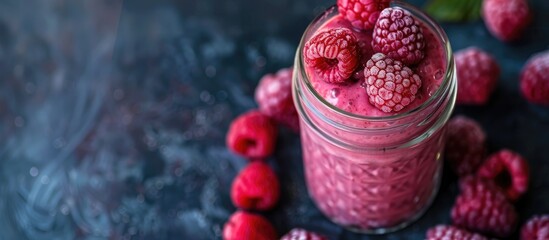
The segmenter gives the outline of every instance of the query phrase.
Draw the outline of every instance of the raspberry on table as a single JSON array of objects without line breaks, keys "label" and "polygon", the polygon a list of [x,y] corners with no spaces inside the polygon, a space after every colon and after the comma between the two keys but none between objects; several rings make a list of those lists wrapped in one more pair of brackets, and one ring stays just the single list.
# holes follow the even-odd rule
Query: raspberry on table
[{"label": "raspberry on table", "polygon": [[470,47],[459,51],[454,55],[455,59],[457,73],[458,85],[457,99],[456,104],[463,104],[482,105],[486,103],[494,90],[496,86],[500,73],[500,69],[496,61],[491,55],[476,47]]},{"label": "raspberry on table", "polygon": [[442,225],[437,225],[427,230],[426,236],[426,240],[488,240],[487,238],[479,234],[469,232],[469,231],[454,226]]},{"label": "raspberry on table", "polygon": [[503,41],[511,41],[520,38],[524,30],[528,25],[531,22],[532,16],[527,0],[484,0],[482,7],[482,15],[487,29],[497,38]]},{"label": "raspberry on table", "polygon": [[472,119],[462,115],[458,115],[449,120],[447,127],[447,135],[445,149],[445,154],[446,160],[453,171],[459,176],[475,173],[476,171],[483,161],[486,150],[485,143],[486,139],[486,135],[479,123]]},{"label": "raspberry on table", "polygon": [[270,222],[266,219],[260,215],[246,212],[242,211],[237,211],[231,216],[224,226],[222,235],[224,240],[241,240],[245,239],[262,240],[277,240],[277,235],[276,231]]},{"label": "raspberry on table", "polygon": [[540,216],[535,216],[531,218],[522,226],[521,233],[521,240],[545,240],[549,239],[549,215],[538,215]]},{"label": "raspberry on table", "polygon": [[473,190],[478,191],[496,191],[502,194],[504,194],[503,190],[492,181],[490,180],[481,178],[475,175],[468,175],[461,178],[460,177],[459,184],[459,188],[461,192],[469,191]]},{"label": "raspberry on table", "polygon": [[327,240],[327,238],[316,233],[308,231],[304,229],[299,228],[295,228],[283,236],[280,240]]},{"label": "raspberry on table", "polygon": [[252,159],[257,159],[264,158],[272,154],[274,150],[277,133],[276,127],[273,121],[268,117],[256,110],[252,110],[237,117],[230,125],[226,138],[226,143],[229,149],[236,153]]},{"label": "raspberry on table", "polygon": [[352,31],[346,28],[333,28],[319,32],[308,41],[306,43],[304,47],[304,59],[306,64],[310,67],[314,69],[319,78],[329,83],[344,83],[352,76],[360,61],[359,56],[357,39],[352,32]]},{"label": "raspberry on table", "polygon": [[524,66],[521,72],[520,81],[520,88],[523,96],[531,103],[549,106],[549,51],[545,51],[534,55],[530,58]]},{"label": "raspberry on table", "polygon": [[[479,169],[477,175],[480,177],[493,180],[504,190],[505,194],[509,200],[514,201],[516,200],[526,192],[528,188],[529,178],[529,166],[525,159],[519,154],[510,150],[504,149],[489,156]],[[497,181],[505,177],[510,177],[510,183],[503,183]]]},{"label": "raspberry on table", "polygon": [[381,11],[389,6],[391,0],[337,0],[337,4],[338,8],[340,14],[351,23],[353,27],[362,30],[369,30],[373,28],[378,18]]},{"label": "raspberry on table", "polygon": [[425,40],[420,25],[412,15],[404,9],[394,7],[392,8],[387,8],[382,11],[374,27],[373,34],[372,46],[375,51],[383,53],[392,59],[400,61],[407,65],[413,65],[418,63],[422,60],[424,56]]},{"label": "raspberry on table", "polygon": [[231,200],[236,207],[249,210],[268,210],[275,206],[278,201],[280,193],[280,187],[278,178],[272,169],[266,163],[257,161],[249,164],[241,171],[233,181],[231,189]]},{"label": "raspberry on table", "polygon": [[364,72],[366,88],[370,103],[374,105],[379,109],[385,112],[398,112],[415,100],[415,96],[422,84],[420,77],[409,68],[405,66],[399,61],[394,60],[381,53],[375,53],[367,63]]},{"label": "raspberry on table", "polygon": [[489,185],[470,185],[462,184],[462,186],[468,186],[458,196],[451,211],[451,217],[454,225],[475,232],[481,233],[488,236],[503,237],[508,237],[514,230],[517,220],[517,214],[514,207],[506,198],[503,193],[494,188],[489,187]]},{"label": "raspberry on table", "polygon": [[288,68],[284,68],[273,74],[267,74],[261,78],[258,85],[255,90],[255,100],[259,106],[259,110],[264,114],[270,117],[278,123],[284,125],[297,132],[299,131],[299,121],[298,114],[294,105],[292,94],[292,85],[293,67]]}]

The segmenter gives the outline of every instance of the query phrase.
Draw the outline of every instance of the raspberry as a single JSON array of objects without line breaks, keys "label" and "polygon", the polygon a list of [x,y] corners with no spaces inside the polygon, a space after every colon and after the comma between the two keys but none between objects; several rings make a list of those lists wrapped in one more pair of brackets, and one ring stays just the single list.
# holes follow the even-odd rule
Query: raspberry
[{"label": "raspberry", "polygon": [[337,4],[339,12],[344,18],[351,22],[352,26],[358,29],[363,30],[369,30],[373,28],[378,18],[381,11],[389,6],[390,0],[337,0]]},{"label": "raspberry", "polygon": [[473,231],[496,237],[507,237],[513,232],[517,219],[517,214],[512,204],[508,202],[503,193],[495,189],[483,184],[475,185],[471,185],[461,184],[466,187],[457,198],[451,211],[451,215],[454,225]]},{"label": "raspberry", "polygon": [[430,228],[427,232],[426,236],[426,240],[487,240],[487,238],[481,235],[469,232],[463,229],[452,226],[441,225],[437,225],[437,226]]},{"label": "raspberry", "polygon": [[262,114],[258,110],[253,110],[239,116],[231,123],[226,139],[227,146],[234,152],[253,159],[267,157],[273,153],[277,134],[275,125],[270,118]]},{"label": "raspberry", "polygon": [[[483,178],[496,180],[497,184],[502,187],[508,199],[512,201],[516,200],[525,193],[528,187],[529,177],[529,169],[528,164],[524,158],[519,154],[509,150],[504,149],[489,156],[487,159],[479,169],[477,175]],[[510,177],[510,183],[506,183],[505,177]]]},{"label": "raspberry", "polygon": [[307,230],[302,229],[298,228],[294,228],[280,239],[281,240],[327,240],[327,238],[316,233],[307,231]]},{"label": "raspberry", "polygon": [[546,52],[539,53],[531,57],[527,62],[523,68],[521,73],[520,82],[520,88],[523,95],[529,102],[542,105],[549,105],[549,51],[544,51]]},{"label": "raspberry", "polygon": [[230,217],[228,221],[224,226],[222,235],[224,240],[240,240],[244,239],[265,240],[277,240],[277,235],[275,229],[269,221],[263,217],[259,215],[245,212],[241,211],[237,211]]},{"label": "raspberry", "polygon": [[486,136],[480,124],[474,120],[464,116],[456,116],[449,121],[447,127],[447,137],[445,151],[446,159],[454,172],[459,176],[475,173],[477,169],[481,164],[484,159],[485,149],[485,144]]},{"label": "raspberry", "polygon": [[234,180],[231,189],[231,198],[234,205],[240,208],[251,210],[267,210],[272,208],[278,201],[280,193],[280,188],[278,178],[271,168],[266,163],[260,162],[252,162],[242,170]]},{"label": "raspberry", "polygon": [[549,215],[542,215],[540,216],[535,216],[528,220],[523,226],[521,230],[521,240],[544,240],[549,239]]},{"label": "raspberry", "polygon": [[477,191],[496,191],[502,194],[504,193],[502,189],[499,187],[492,181],[487,180],[474,175],[468,175],[466,176],[461,178],[459,182],[459,187],[460,191],[464,192],[471,189],[475,189]]},{"label": "raspberry", "polygon": [[367,93],[369,96],[369,101],[379,109],[385,112],[398,112],[408,105],[413,102],[418,91],[421,86],[421,82],[420,77],[409,68],[405,66],[399,61],[394,60],[381,53],[375,53],[366,64],[364,72]]},{"label": "raspberry", "polygon": [[278,123],[285,125],[295,131],[299,131],[299,121],[298,114],[294,105],[292,94],[292,83],[293,67],[281,69],[276,74],[268,74],[262,77],[255,91],[255,99],[259,106],[260,111],[264,114],[270,117]]},{"label": "raspberry", "polygon": [[343,83],[353,75],[354,71],[360,62],[359,59],[357,38],[353,34],[351,30],[344,28],[333,28],[318,33],[305,44],[304,49],[304,56],[306,64],[313,68],[318,76],[320,78],[329,83]]},{"label": "raspberry", "polygon": [[523,31],[531,21],[532,17],[527,1],[528,0],[483,0],[482,12],[483,18],[486,26],[493,36],[503,41],[511,41],[520,37]]},{"label": "raspberry", "polygon": [[381,13],[374,27],[373,34],[372,46],[375,51],[383,53],[391,58],[402,62],[407,65],[412,65],[417,63],[423,59],[424,55],[425,40],[421,28],[416,20],[408,11],[398,8],[386,8]]},{"label": "raspberry", "polygon": [[481,105],[487,102],[495,87],[500,74],[500,69],[497,63],[492,56],[478,48],[474,47],[470,47],[459,51],[455,53],[455,59],[458,83],[457,104],[464,104]]}]

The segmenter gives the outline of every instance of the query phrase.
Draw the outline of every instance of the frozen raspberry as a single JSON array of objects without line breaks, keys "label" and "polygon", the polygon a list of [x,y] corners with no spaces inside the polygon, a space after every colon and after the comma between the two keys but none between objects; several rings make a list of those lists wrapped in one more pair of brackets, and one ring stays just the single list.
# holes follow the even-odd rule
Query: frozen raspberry
[{"label": "frozen raspberry", "polygon": [[447,127],[447,137],[445,151],[446,160],[454,172],[459,176],[475,173],[477,169],[481,164],[484,159],[485,151],[485,144],[486,136],[480,124],[474,120],[464,116],[456,116],[449,121]]},{"label": "frozen raspberry", "polygon": [[255,91],[255,99],[262,113],[270,117],[277,122],[286,126],[297,132],[299,129],[299,121],[298,114],[294,105],[292,94],[292,82],[293,68],[288,68],[280,69],[276,74],[268,74],[262,77]]},{"label": "frozen raspberry", "polygon": [[549,215],[542,215],[540,216],[535,216],[528,220],[523,226],[521,230],[521,240],[545,240],[549,239]]},{"label": "frozen raspberry", "polygon": [[309,67],[313,68],[318,76],[325,81],[329,83],[343,83],[352,76],[360,61],[357,46],[357,39],[353,34],[351,30],[344,28],[333,28],[318,33],[305,44],[304,49],[304,56],[305,62]]},{"label": "frozen raspberry", "polygon": [[398,8],[386,8],[381,13],[375,25],[373,32],[372,46],[375,51],[383,53],[391,58],[402,62],[407,65],[412,65],[417,63],[423,59],[424,55],[425,42],[421,27],[412,15],[408,11]]},{"label": "frozen raspberry", "polygon": [[252,159],[263,158],[271,155],[274,150],[277,132],[275,125],[271,119],[256,110],[252,110],[239,116],[231,123],[226,139],[227,146],[234,152]]},{"label": "frozen raspberry", "polygon": [[396,112],[400,111],[409,104],[414,101],[416,95],[421,85],[420,77],[409,68],[405,66],[399,61],[394,60],[381,53],[375,53],[367,63],[364,72],[367,93],[369,96],[369,101],[379,109],[385,112]]},{"label": "frozen raspberry", "polygon": [[493,36],[503,41],[511,41],[519,38],[524,30],[531,21],[532,17],[527,0],[483,0],[482,12],[483,18],[486,26]]},{"label": "frozen raspberry", "polygon": [[222,236],[223,234],[223,240],[241,240],[245,239],[262,240],[276,240],[277,236],[276,231],[272,225],[268,220],[261,216],[256,214],[249,213],[241,211],[237,211],[230,217],[228,221],[224,226]]},{"label": "frozen raspberry", "polygon": [[437,226],[430,228],[427,232],[426,236],[426,240],[487,240],[487,238],[481,235],[469,232],[463,229],[458,228],[453,226],[441,225],[437,225]]},{"label": "frozen raspberry", "polygon": [[495,182],[504,190],[506,197],[512,201],[516,200],[525,193],[528,188],[529,176],[529,169],[528,164],[524,158],[519,154],[505,149],[495,153],[489,156],[479,169],[477,173],[478,176],[483,178],[495,180]]},{"label": "frozen raspberry", "polygon": [[521,73],[520,82],[520,88],[523,95],[529,102],[542,105],[549,105],[549,51],[544,51],[546,52],[539,53],[531,57],[527,62],[523,68]]},{"label": "frozen raspberry", "polygon": [[475,175],[468,175],[466,176],[461,178],[459,182],[459,188],[461,192],[464,192],[468,190],[474,189],[477,191],[496,191],[502,194],[504,194],[503,190],[493,182],[493,181],[481,178]]},{"label": "frozen raspberry", "polygon": [[486,185],[469,185],[470,187],[465,188],[457,198],[451,211],[451,215],[454,225],[475,232],[497,237],[508,237],[513,231],[517,221],[517,214],[512,204],[508,202],[503,193]]},{"label": "frozen raspberry", "polygon": [[280,193],[280,188],[278,178],[271,168],[266,163],[260,162],[252,162],[243,169],[233,181],[231,189],[231,198],[234,205],[242,209],[255,210],[267,210],[272,208],[278,201]]},{"label": "frozen raspberry", "polygon": [[281,240],[327,240],[327,238],[316,233],[308,231],[304,229],[296,228],[294,228],[280,239]]},{"label": "frozen raspberry", "polygon": [[337,0],[337,4],[339,13],[351,23],[353,27],[362,30],[369,30],[373,28],[378,18],[381,11],[389,6],[390,0]]},{"label": "frozen raspberry", "polygon": [[492,56],[480,49],[475,47],[471,47],[459,51],[454,55],[455,59],[458,83],[458,90],[456,104],[462,104],[481,105],[486,103],[496,86],[500,73],[500,69],[497,63]]}]

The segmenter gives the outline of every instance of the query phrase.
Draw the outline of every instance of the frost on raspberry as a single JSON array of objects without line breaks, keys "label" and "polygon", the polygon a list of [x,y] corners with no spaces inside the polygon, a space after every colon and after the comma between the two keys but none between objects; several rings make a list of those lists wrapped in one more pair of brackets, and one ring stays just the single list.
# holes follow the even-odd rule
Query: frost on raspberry
[{"label": "frost on raspberry", "polygon": [[278,201],[280,193],[280,185],[277,177],[273,170],[264,162],[252,162],[245,167],[237,176],[232,183],[231,192],[231,199],[234,205],[240,208],[250,210],[268,210],[274,207]]},{"label": "frost on raspberry", "polygon": [[459,51],[454,55],[455,59],[458,83],[458,88],[456,103],[461,104],[481,105],[486,103],[496,86],[500,73],[500,69],[494,58],[486,52],[476,47],[471,47]]},{"label": "frost on raspberry", "polygon": [[351,30],[344,28],[333,28],[319,32],[308,41],[306,43],[304,47],[304,59],[307,66],[313,69],[319,78],[329,83],[344,83],[352,76],[360,61],[359,56],[357,39],[354,35]]},{"label": "frost on raspberry", "polygon": [[542,105],[549,106],[549,51],[547,51],[536,54],[529,59],[523,68],[521,72],[520,81],[520,87],[522,95],[530,102],[536,104]]},{"label": "frost on raspberry", "polygon": [[482,163],[486,151],[485,148],[486,135],[479,123],[472,119],[464,116],[459,115],[453,118],[448,122],[447,129],[447,134],[445,150],[445,157],[451,168],[458,176],[462,176],[475,173],[478,168]]},{"label": "frost on raspberry", "polygon": [[549,239],[549,215],[539,215],[531,218],[522,226],[520,235],[522,240],[536,240]]},{"label": "frost on raspberry", "polygon": [[494,180],[504,191],[508,199],[515,201],[527,191],[529,180],[529,167],[527,161],[519,154],[510,150],[504,149],[489,156],[486,161],[482,164],[477,173],[478,176],[487,179]]},{"label": "frost on raspberry", "polygon": [[338,9],[340,14],[351,23],[353,27],[362,30],[369,30],[373,28],[378,18],[381,11],[389,6],[391,0],[338,0],[337,3]]},{"label": "frost on raspberry", "polygon": [[502,189],[493,182],[493,181],[481,178],[475,175],[468,175],[460,178],[459,183],[459,188],[461,192],[473,191],[496,191],[502,194],[504,193]]},{"label": "frost on raspberry", "polygon": [[327,240],[327,238],[314,232],[308,231],[304,229],[299,228],[295,228],[283,236],[280,240]]},{"label": "frost on raspberry", "polygon": [[296,132],[299,132],[299,119],[298,114],[294,105],[291,89],[293,71],[293,67],[288,68],[284,68],[273,74],[267,74],[261,78],[259,83],[255,91],[255,99],[262,113],[270,117],[278,123],[288,127]]},{"label": "frost on raspberry", "polygon": [[375,53],[367,63],[364,72],[366,88],[370,103],[374,105],[384,112],[398,112],[413,102],[422,84],[420,77],[409,68],[405,66],[399,61],[394,60],[381,53]]},{"label": "frost on raspberry", "polygon": [[422,28],[413,16],[407,11],[400,8],[395,7],[391,8],[387,8],[382,11],[374,27],[373,34],[372,46],[375,51],[383,53],[391,58],[402,62],[408,65],[413,65],[419,63],[424,57],[425,40],[422,32]]},{"label": "frost on raspberry", "polygon": [[511,41],[520,38],[524,31],[531,21],[532,17],[532,14],[527,0],[484,0],[482,7],[482,14],[485,24],[488,29],[494,36],[503,41]]},{"label": "frost on raspberry", "polygon": [[474,180],[467,183],[462,183],[460,188],[464,188],[457,198],[451,211],[452,220],[454,225],[471,231],[481,233],[486,235],[504,238],[509,236],[515,229],[517,221],[517,214],[515,208],[506,198],[504,194],[488,182]]},{"label": "frost on raspberry", "polygon": [[479,234],[469,232],[469,231],[454,226],[442,225],[438,225],[427,230],[426,236],[426,240],[487,240],[487,238]]}]

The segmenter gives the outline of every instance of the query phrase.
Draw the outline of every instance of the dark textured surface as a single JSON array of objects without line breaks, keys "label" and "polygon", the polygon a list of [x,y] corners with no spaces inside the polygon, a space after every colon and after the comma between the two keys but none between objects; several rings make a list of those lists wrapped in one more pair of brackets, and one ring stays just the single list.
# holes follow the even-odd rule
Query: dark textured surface
[{"label": "dark textured surface", "polygon": [[[224,136],[231,119],[256,105],[253,100],[254,88],[262,75],[290,65],[301,34],[313,17],[334,2],[325,0],[268,0],[136,1],[2,0],[0,4],[0,177],[0,239],[218,239],[225,221],[234,210],[229,198],[229,188],[232,178],[246,164],[245,160],[230,153],[224,146]],[[507,148],[523,153],[532,166],[531,190],[517,204],[521,223],[535,213],[549,213],[549,109],[529,105],[518,93],[518,73],[530,54],[549,48],[549,1],[531,0],[536,15],[534,23],[521,41],[511,44],[501,43],[489,35],[482,22],[443,25],[455,50],[475,44],[495,55],[503,70],[497,90],[489,104],[483,107],[459,107],[455,110],[479,120],[488,133],[490,151]],[[282,129],[276,153],[269,159],[282,181],[282,200],[275,209],[265,214],[282,234],[294,227],[303,227],[323,233],[333,239],[422,239],[427,228],[439,223],[449,223],[449,210],[457,193],[456,178],[446,173],[441,190],[433,206],[418,222],[399,232],[383,236],[358,235],[344,230],[325,219],[307,196],[303,179],[299,136]],[[410,1],[420,7],[424,1]]]}]

